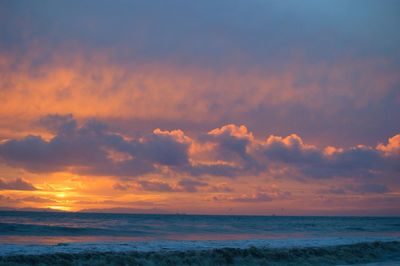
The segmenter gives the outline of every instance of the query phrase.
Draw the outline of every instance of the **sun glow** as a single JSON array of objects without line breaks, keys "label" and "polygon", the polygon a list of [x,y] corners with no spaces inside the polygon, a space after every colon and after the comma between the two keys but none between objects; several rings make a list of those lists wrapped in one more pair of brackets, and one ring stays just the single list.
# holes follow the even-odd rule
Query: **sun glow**
[{"label": "sun glow", "polygon": [[60,193],[56,193],[55,196],[58,198],[65,198],[67,194],[68,193],[62,192],[58,192]]},{"label": "sun glow", "polygon": [[71,211],[72,209],[71,207],[59,205],[51,205],[46,207],[53,210],[66,211]]}]

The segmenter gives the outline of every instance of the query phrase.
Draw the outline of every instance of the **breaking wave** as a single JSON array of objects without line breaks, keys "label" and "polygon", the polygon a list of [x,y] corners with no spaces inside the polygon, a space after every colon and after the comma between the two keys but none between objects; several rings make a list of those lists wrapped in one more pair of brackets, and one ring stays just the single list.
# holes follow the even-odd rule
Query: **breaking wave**
[{"label": "breaking wave", "polygon": [[73,253],[58,253],[35,255],[13,255],[0,257],[0,265],[141,265],[145,266],[156,265],[268,265],[333,265],[364,264],[374,262],[389,262],[389,264],[376,264],[379,265],[399,265],[400,259],[400,241],[392,241],[390,242],[373,242],[331,246],[317,247],[270,248],[266,247],[230,248],[203,249],[195,250],[175,250],[106,252],[96,251]]}]

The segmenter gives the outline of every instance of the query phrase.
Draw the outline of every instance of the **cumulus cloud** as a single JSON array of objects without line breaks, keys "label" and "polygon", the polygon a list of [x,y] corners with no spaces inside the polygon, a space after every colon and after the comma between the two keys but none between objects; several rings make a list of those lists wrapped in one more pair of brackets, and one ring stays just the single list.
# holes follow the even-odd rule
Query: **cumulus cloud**
[{"label": "cumulus cloud", "polygon": [[171,166],[180,166],[188,164],[188,150],[190,143],[190,138],[186,137],[181,130],[165,131],[159,129],[155,129],[153,133],[142,139],[135,141],[131,142],[131,146],[129,152],[135,157],[141,157],[146,160],[150,160],[150,161],[164,165]]},{"label": "cumulus cloud", "polygon": [[389,138],[388,142],[386,145],[381,143],[377,145],[377,150],[383,151],[386,154],[390,156],[391,155],[395,155],[400,156],[400,134],[398,134],[394,136],[390,138]]},{"label": "cumulus cloud", "polygon": [[[34,172],[45,172],[66,171],[79,174],[117,176],[126,178],[142,176],[151,173],[163,174],[168,173],[180,176],[213,176],[232,177],[267,174],[273,169],[289,169],[287,178],[330,178],[335,177],[364,178],[391,175],[400,171],[398,150],[400,134],[390,138],[387,144],[380,144],[375,148],[361,145],[345,149],[330,146],[321,148],[304,143],[301,137],[295,134],[284,137],[271,135],[264,140],[255,139],[253,135],[244,125],[238,126],[232,124],[217,128],[195,138],[190,137],[180,130],[164,131],[158,128],[149,134],[132,138],[111,131],[106,125],[95,120],[86,121],[80,125],[71,115],[51,115],[40,120],[41,124],[54,134],[53,138],[47,140],[40,136],[27,136],[21,139],[9,139],[0,143],[0,160],[6,164]],[[190,178],[181,180],[177,186],[186,191],[194,191],[205,184]],[[177,189],[164,184],[142,183],[144,188],[158,185],[160,190],[172,190]],[[124,189],[123,185],[115,185],[115,189]],[[196,154],[202,152],[202,157]]]},{"label": "cumulus cloud", "polygon": [[237,126],[230,124],[213,130],[208,133],[205,138],[208,141],[214,143],[216,147],[214,149],[215,154],[218,159],[226,160],[231,161],[250,160],[249,155],[247,151],[248,145],[252,143],[253,137],[251,133],[249,133],[246,127],[242,125],[241,126]]},{"label": "cumulus cloud", "polygon": [[311,145],[306,145],[298,135],[294,134],[283,138],[282,137],[270,136],[265,143],[261,144],[259,151],[268,161],[294,168],[299,171],[299,176],[318,178],[343,177],[371,177],[381,175],[385,172],[398,171],[398,167],[396,167],[396,160],[398,163],[398,158],[390,156],[385,157],[381,150],[375,149],[371,147],[361,145],[347,149],[341,149],[332,147],[328,147],[324,149],[319,149]]},{"label": "cumulus cloud", "polygon": [[266,169],[265,164],[260,163],[255,156],[252,155],[252,151],[255,140],[253,134],[243,125],[238,126],[233,124],[229,124],[212,130],[199,138],[200,143],[204,145],[205,143],[213,145],[207,157],[219,163],[215,164],[198,164],[193,173],[200,173],[208,172],[214,175],[228,176],[232,177],[242,175],[257,174]]},{"label": "cumulus cloud", "polygon": [[2,179],[0,177],[0,190],[37,190],[37,189],[34,185],[27,181],[21,178],[17,178],[14,180],[6,181],[8,180]]},{"label": "cumulus cloud", "polygon": [[37,124],[44,127],[50,131],[56,134],[66,134],[70,133],[71,134],[75,131],[77,127],[77,123],[72,114],[63,115],[53,114],[54,115],[49,115],[38,120]]},{"label": "cumulus cloud", "polygon": [[188,158],[187,151],[189,144],[180,131],[171,131],[171,132],[156,130],[152,133],[139,139],[130,140],[124,139],[121,135],[108,131],[106,126],[98,121],[92,120],[86,122],[81,126],[77,126],[76,121],[68,114],[67,116],[48,116],[41,122],[57,134],[52,139],[46,140],[39,136],[28,136],[22,139],[14,139],[6,141],[0,144],[0,154],[1,160],[10,165],[20,167],[33,172],[43,172],[68,171],[82,174],[128,176],[136,176],[155,171],[157,165],[162,165],[172,167],[188,165]]}]

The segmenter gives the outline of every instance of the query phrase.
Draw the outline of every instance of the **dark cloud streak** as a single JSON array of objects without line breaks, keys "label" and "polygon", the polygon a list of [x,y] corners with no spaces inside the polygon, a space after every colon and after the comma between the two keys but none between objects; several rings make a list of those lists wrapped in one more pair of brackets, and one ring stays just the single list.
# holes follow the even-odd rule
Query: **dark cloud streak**
[{"label": "dark cloud streak", "polygon": [[27,181],[21,178],[17,178],[13,180],[7,181],[9,180],[1,179],[0,177],[0,190],[25,190],[30,191],[37,190],[37,189],[34,185]]}]

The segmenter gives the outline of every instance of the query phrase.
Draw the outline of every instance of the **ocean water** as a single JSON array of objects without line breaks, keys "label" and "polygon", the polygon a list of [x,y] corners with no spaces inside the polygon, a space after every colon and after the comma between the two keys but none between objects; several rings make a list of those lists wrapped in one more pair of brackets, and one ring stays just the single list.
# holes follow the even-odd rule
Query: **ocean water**
[{"label": "ocean water", "polygon": [[[151,252],[164,251],[182,252],[190,250],[208,250],[229,248],[238,249],[259,248],[263,249],[314,248],[336,247],[342,245],[368,244],[378,240],[384,243],[391,243],[390,256],[381,256],[380,260],[400,258],[400,218],[396,217],[314,217],[242,216],[188,215],[124,214],[44,212],[28,212],[0,211],[0,256],[33,255],[63,253],[75,254],[85,252]],[[372,245],[367,248],[374,250]]]}]

